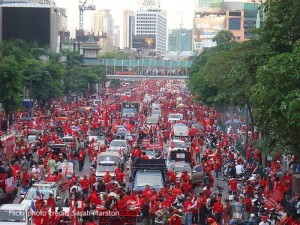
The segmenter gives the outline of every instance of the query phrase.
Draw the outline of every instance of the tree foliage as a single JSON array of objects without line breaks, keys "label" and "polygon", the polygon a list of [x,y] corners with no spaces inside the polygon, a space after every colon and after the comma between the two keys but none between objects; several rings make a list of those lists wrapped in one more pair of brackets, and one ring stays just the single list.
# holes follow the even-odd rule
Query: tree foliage
[{"label": "tree foliage", "polygon": [[295,152],[299,149],[300,141],[299,137],[300,127],[300,105],[299,54],[300,28],[298,21],[300,10],[300,1],[288,0],[269,0],[264,4],[265,14],[265,19],[261,28],[257,30],[257,34],[254,39],[240,43],[233,43],[230,40],[230,33],[225,31],[219,32],[214,39],[217,43],[217,47],[212,48],[203,52],[197,57],[189,71],[190,75],[188,82],[191,91],[197,98],[205,103],[214,104],[225,103],[240,107],[246,105],[249,111],[252,125],[256,125],[261,132],[263,137],[260,146],[267,146],[271,150],[279,148],[282,149],[290,149]]},{"label": "tree foliage", "polygon": [[21,82],[23,78],[22,74],[21,74],[19,65],[14,56],[1,56],[0,59],[0,100],[6,112],[6,113],[10,113],[20,108],[22,100],[23,88],[21,84]]}]

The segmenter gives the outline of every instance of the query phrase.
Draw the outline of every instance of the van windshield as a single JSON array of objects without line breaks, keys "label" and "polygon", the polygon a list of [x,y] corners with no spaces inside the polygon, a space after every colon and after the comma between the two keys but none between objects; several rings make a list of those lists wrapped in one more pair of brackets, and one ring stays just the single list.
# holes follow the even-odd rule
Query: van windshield
[{"label": "van windshield", "polygon": [[14,222],[25,223],[26,221],[26,212],[23,210],[0,210],[0,221],[3,222],[8,222],[9,225],[9,222]]}]

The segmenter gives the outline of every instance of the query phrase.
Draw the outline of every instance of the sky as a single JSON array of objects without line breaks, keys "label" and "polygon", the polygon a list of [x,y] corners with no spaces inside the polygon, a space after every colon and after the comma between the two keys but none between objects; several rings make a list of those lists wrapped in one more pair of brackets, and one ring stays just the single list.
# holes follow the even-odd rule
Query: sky
[{"label": "sky", "polygon": [[[180,28],[180,24],[182,23],[182,27],[191,29],[193,25],[194,7],[194,0],[161,0],[161,9],[167,11],[168,29]],[[120,26],[121,31],[122,33],[122,20],[123,10],[129,9],[134,11],[138,9],[138,0],[88,0],[87,3],[96,5],[96,9],[110,9],[114,20],[115,26]],[[73,36],[75,29],[79,27],[79,0],[55,0],[57,6],[62,7],[67,9],[68,23],[68,29]],[[88,31],[90,27],[91,21],[91,16],[94,11],[84,11],[84,29]]]}]

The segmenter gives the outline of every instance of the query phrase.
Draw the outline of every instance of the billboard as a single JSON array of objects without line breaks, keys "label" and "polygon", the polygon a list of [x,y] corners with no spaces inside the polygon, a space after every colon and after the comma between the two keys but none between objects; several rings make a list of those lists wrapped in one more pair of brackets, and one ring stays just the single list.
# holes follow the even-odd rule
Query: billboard
[{"label": "billboard", "polygon": [[154,35],[134,35],[132,39],[132,48],[152,49],[155,49],[156,47],[156,39]]},{"label": "billboard", "polygon": [[208,16],[200,18],[194,18],[194,40],[197,42],[199,42],[204,39],[204,37],[208,38],[208,37],[212,38],[221,30],[225,30],[225,16],[224,16],[210,15],[212,16]]},{"label": "billboard", "polygon": [[27,42],[31,42],[35,41],[38,45],[40,47],[50,46],[50,8],[16,7],[2,7],[2,40],[6,41],[13,39],[21,39]]}]

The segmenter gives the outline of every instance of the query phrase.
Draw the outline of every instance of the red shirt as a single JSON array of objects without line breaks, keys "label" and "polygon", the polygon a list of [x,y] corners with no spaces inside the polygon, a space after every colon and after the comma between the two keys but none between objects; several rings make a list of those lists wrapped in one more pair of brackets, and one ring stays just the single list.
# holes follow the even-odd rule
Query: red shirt
[{"label": "red shirt", "polygon": [[223,206],[221,202],[220,201],[216,202],[213,206],[213,211],[216,213],[221,213],[223,210]]},{"label": "red shirt", "polygon": [[170,225],[181,225],[182,224],[182,220],[181,217],[177,216],[179,215],[174,214],[170,219]]},{"label": "red shirt", "polygon": [[238,180],[235,178],[233,178],[229,180],[229,187],[230,191],[236,191],[237,189]]},{"label": "red shirt", "polygon": [[89,188],[89,180],[86,178],[85,178],[81,180],[80,183],[82,189],[84,190],[88,190]]}]

